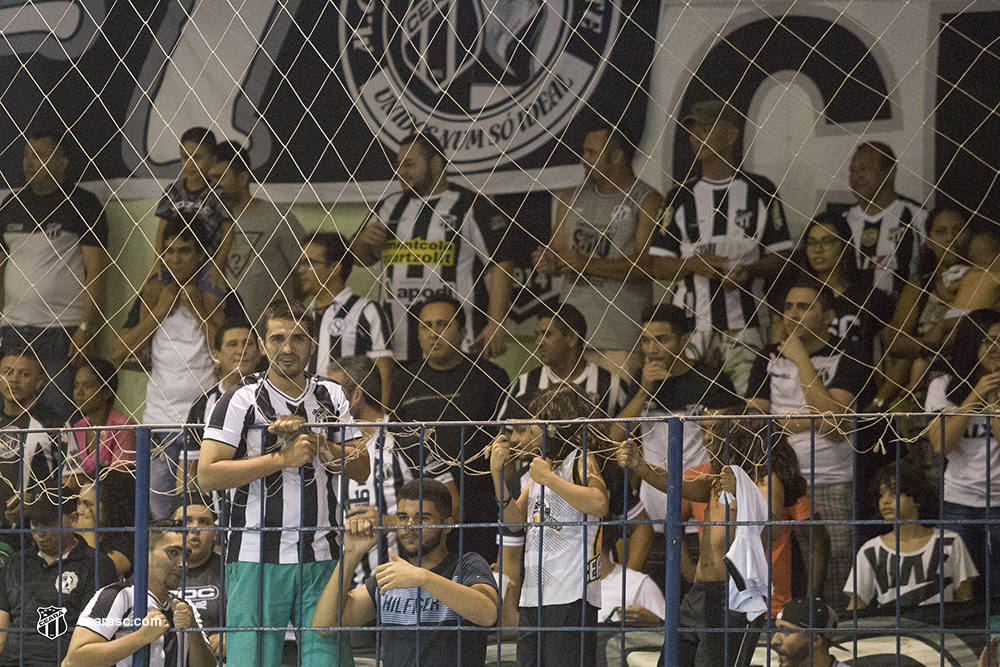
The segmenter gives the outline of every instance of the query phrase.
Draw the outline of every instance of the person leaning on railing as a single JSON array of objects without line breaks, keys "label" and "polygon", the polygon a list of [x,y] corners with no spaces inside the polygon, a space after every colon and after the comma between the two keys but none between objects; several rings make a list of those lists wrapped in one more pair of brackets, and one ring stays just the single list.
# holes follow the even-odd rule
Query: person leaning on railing
[{"label": "person leaning on railing", "polygon": [[[363,586],[350,587],[352,576],[366,556],[380,541],[376,523],[365,517],[346,519],[342,561],[333,571],[312,615],[313,628],[360,627],[378,619],[382,635],[379,659],[384,667],[402,667],[440,665],[484,666],[489,633],[482,630],[496,624],[499,615],[498,602],[499,595],[489,564],[478,553],[467,551],[460,555],[448,552],[446,537],[453,521],[450,492],[441,482],[425,478],[410,481],[400,489],[395,530],[399,555],[389,551],[389,560],[379,565]],[[393,631],[393,626],[407,628],[419,627],[418,631]],[[336,634],[331,630],[316,629],[322,635]]]},{"label": "person leaning on railing", "polygon": [[[166,519],[151,522],[149,536],[149,556],[147,603],[149,611],[143,619],[133,617],[135,605],[135,586],[127,582],[116,583],[104,587],[95,594],[79,617],[62,667],[110,667],[116,663],[121,667],[131,667],[133,654],[146,646],[150,646],[149,667],[210,667],[217,662],[204,633],[199,615],[189,604],[173,597],[169,592],[180,584],[184,573],[184,538],[181,521]],[[197,630],[181,633],[176,630]]]},{"label": "person leaning on railing", "polygon": [[[584,451],[586,424],[547,424],[548,434],[543,440],[542,426],[529,425],[530,439],[546,448],[530,464],[530,481],[518,497],[512,496],[504,480],[505,466],[512,456],[509,438],[502,434],[495,438],[489,448],[490,466],[496,497],[503,513],[503,520],[515,533],[526,532],[520,606],[521,610],[517,654],[518,666],[536,665],[536,655],[542,655],[538,666],[573,665],[594,666],[596,657],[596,638],[594,632],[586,632],[582,644],[579,631],[536,632],[536,627],[596,626],[600,599],[600,546],[598,521],[607,515],[609,508],[608,492],[595,455]],[[561,383],[539,393],[528,408],[535,418],[554,420],[587,413],[590,402],[575,384]],[[542,526],[523,529],[525,522]],[[550,411],[542,415],[541,406],[548,406]],[[562,411],[564,416],[553,415],[554,411]]]}]

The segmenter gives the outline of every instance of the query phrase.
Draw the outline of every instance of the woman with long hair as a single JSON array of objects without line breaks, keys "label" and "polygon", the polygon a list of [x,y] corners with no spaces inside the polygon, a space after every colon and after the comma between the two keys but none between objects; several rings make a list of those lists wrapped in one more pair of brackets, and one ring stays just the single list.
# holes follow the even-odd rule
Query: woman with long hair
[{"label": "woman with long hair", "polygon": [[966,256],[972,235],[965,216],[956,210],[942,209],[931,213],[927,244],[936,261],[933,270],[915,277],[905,285],[896,306],[890,325],[882,330],[882,342],[889,356],[886,374],[888,381],[882,386],[873,402],[873,409],[880,411],[886,406],[904,389],[910,393],[925,386],[925,376],[932,363],[936,353],[940,351],[948,332],[944,328],[944,323],[955,303],[963,277],[970,269]]},{"label": "woman with long hair", "polygon": [[73,398],[77,408],[77,419],[71,421],[70,428],[102,427],[102,430],[72,431],[68,433],[69,445],[67,453],[72,470],[81,471],[92,478],[98,465],[102,468],[112,467],[121,469],[134,470],[136,458],[136,436],[134,430],[113,427],[136,424],[132,419],[114,409],[118,384],[117,372],[113,364],[105,359],[93,358],[83,362],[77,371],[74,386]]},{"label": "woman with long hair", "polygon": [[[1000,444],[997,439],[1000,428],[1000,396],[1000,313],[990,309],[980,309],[965,315],[958,324],[948,373],[933,380],[928,387],[926,406],[928,412],[954,413],[935,417],[928,427],[927,434],[935,453],[945,459],[941,517],[966,543],[978,571],[1000,572],[1000,512]],[[993,599],[1000,593],[1000,577],[991,577],[989,594]],[[987,592],[978,584],[975,589],[977,599],[982,599]],[[976,520],[984,523],[958,523],[966,520]]]}]

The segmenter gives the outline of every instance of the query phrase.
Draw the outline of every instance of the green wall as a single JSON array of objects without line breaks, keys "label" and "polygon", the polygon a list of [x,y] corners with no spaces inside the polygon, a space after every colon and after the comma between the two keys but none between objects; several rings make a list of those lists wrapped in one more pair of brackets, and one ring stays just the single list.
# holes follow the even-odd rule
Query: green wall
[{"label": "green wall", "polygon": [[[114,331],[120,330],[127,314],[153,262],[154,256],[153,248],[158,221],[154,214],[157,200],[125,200],[111,199],[106,208],[109,225],[109,249],[112,265],[108,281],[107,311]],[[325,205],[313,204],[294,204],[291,210],[308,232],[320,229],[352,234],[368,215],[369,208],[362,204]],[[123,370],[120,374],[119,400],[121,407],[137,421],[141,420],[147,377],[144,373]],[[495,361],[505,368],[512,377],[537,364],[531,358],[532,340],[522,336],[509,340],[507,354]],[[348,282],[356,293],[366,294],[371,292],[375,282],[373,273],[367,267],[356,267]],[[109,357],[112,338],[110,332],[104,331],[100,339],[100,350]]]}]

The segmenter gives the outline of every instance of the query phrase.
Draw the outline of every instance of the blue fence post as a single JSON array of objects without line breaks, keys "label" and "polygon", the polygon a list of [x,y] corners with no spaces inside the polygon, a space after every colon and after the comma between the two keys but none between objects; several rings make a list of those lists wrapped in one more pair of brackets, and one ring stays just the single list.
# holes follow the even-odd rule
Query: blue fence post
[{"label": "blue fence post", "polygon": [[[134,570],[134,595],[133,620],[140,623],[147,613],[148,585],[148,539],[150,504],[150,479],[151,443],[150,428],[141,426],[136,433],[136,476],[134,550],[133,558]],[[133,654],[132,667],[147,667],[149,663],[149,649],[147,645]]]},{"label": "blue fence post", "polygon": [[681,518],[682,506],[681,497],[683,454],[683,422],[677,417],[668,418],[668,438],[667,471],[668,479],[667,510],[665,526],[665,595],[664,666],[676,666],[679,646],[678,626],[680,599],[680,552],[682,536]]}]

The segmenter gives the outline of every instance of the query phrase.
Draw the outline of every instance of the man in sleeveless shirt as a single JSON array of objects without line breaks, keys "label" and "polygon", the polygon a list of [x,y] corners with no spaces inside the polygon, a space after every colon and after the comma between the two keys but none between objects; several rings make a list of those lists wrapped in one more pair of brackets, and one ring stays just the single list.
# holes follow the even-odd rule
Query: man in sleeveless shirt
[{"label": "man in sleeveless shirt", "polygon": [[586,341],[593,359],[615,372],[629,369],[628,359],[635,349],[641,332],[640,316],[651,301],[651,283],[644,265],[655,220],[663,199],[650,185],[636,178],[632,166],[635,149],[633,144],[619,129],[603,125],[594,127],[585,137],[581,157],[586,177],[583,184],[560,194],[549,247],[536,250],[535,259],[539,272],[562,276],[561,301],[579,309],[585,316],[590,335]]},{"label": "man in sleeveless shirt", "polygon": [[[174,279],[169,285],[160,284],[155,276],[148,281],[128,316],[120,335],[113,343],[113,361],[118,364],[151,341],[151,364],[142,423],[147,424],[183,424],[193,403],[215,384],[214,367],[210,344],[224,319],[222,304],[225,292],[209,272],[202,270],[207,258],[191,226],[191,220],[174,219],[164,225],[162,262]],[[155,430],[152,436],[156,444],[151,470],[151,510],[155,518],[167,518],[171,508],[171,497],[175,491],[183,430]],[[146,298],[150,288],[156,288],[157,298]]]}]

